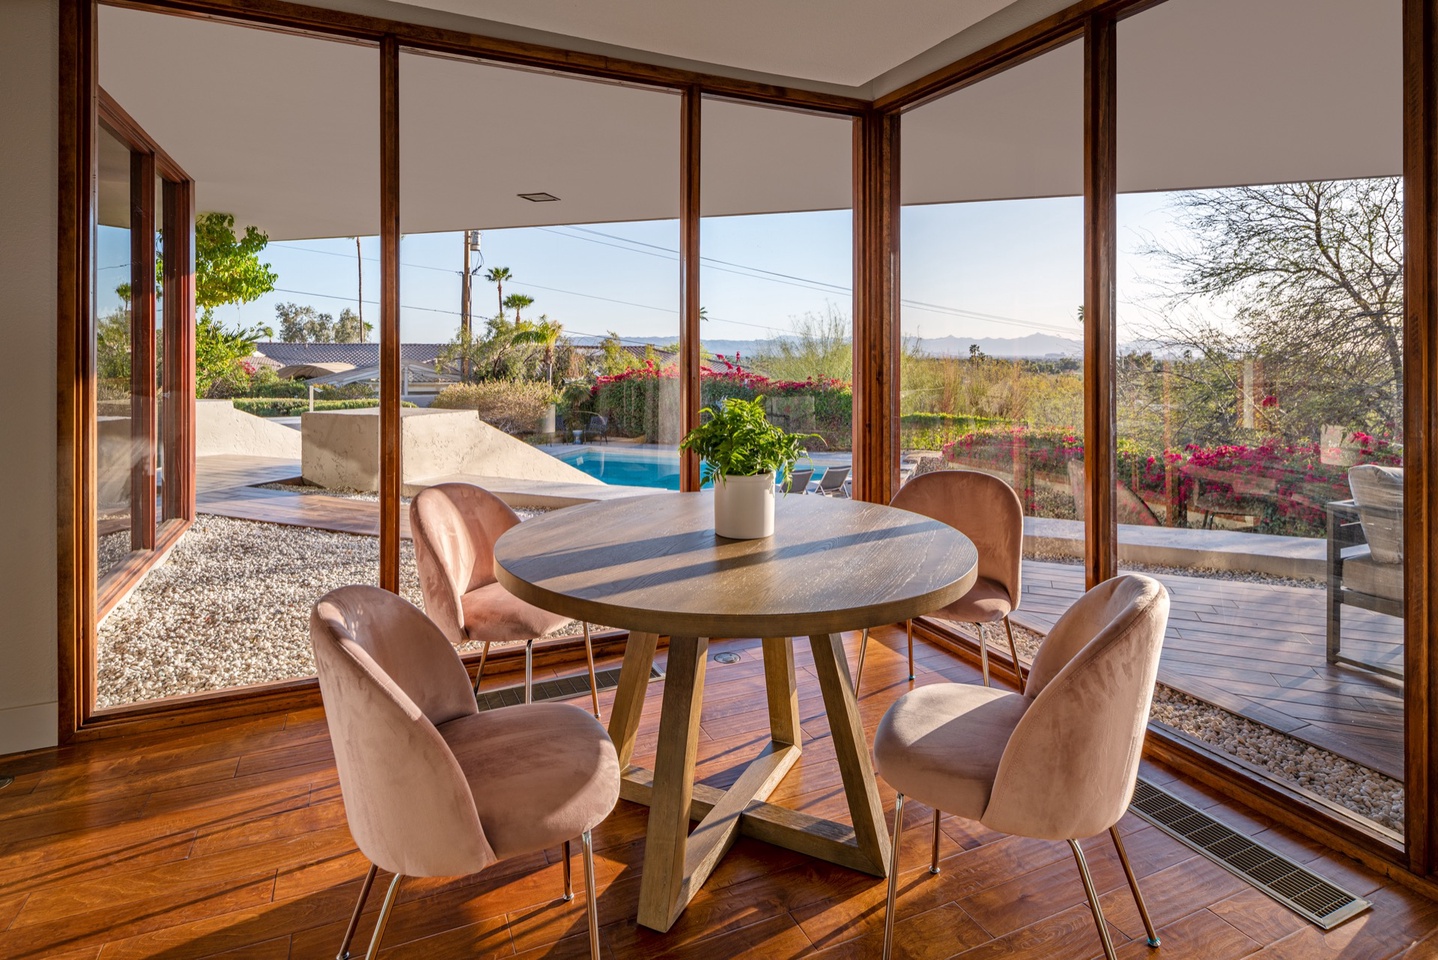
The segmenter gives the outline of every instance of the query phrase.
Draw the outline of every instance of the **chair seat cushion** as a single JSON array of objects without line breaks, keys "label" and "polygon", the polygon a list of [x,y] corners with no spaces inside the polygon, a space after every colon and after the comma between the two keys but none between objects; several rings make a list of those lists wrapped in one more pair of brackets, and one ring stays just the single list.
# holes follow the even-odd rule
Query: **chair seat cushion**
[{"label": "chair seat cushion", "polygon": [[957,601],[936,612],[937,616],[961,622],[976,623],[995,622],[1001,620],[1014,610],[1014,603],[1007,589],[996,580],[979,576],[970,591]]},{"label": "chair seat cushion", "polygon": [[485,836],[498,860],[552,847],[575,838],[600,823],[615,806],[619,793],[619,768],[615,749],[603,727],[590,713],[568,704],[536,703],[485,711],[441,724],[437,729],[453,752],[469,784]]},{"label": "chair seat cushion", "polygon": [[874,758],[877,771],[893,788],[921,803],[973,820],[980,820],[986,810],[997,770],[1009,738],[1032,701],[1017,693],[972,684],[942,683],[917,688],[897,700],[883,716],[875,736]]},{"label": "chair seat cushion", "polygon": [[538,638],[570,622],[570,618],[543,610],[518,599],[498,583],[491,583],[473,590],[462,597],[462,612],[466,637],[472,642],[488,641],[497,642],[523,641]]},{"label": "chair seat cushion", "polygon": [[1343,586],[1347,589],[1395,601],[1402,601],[1404,596],[1404,565],[1401,561],[1393,563],[1380,562],[1369,554],[1345,559],[1343,566]]}]

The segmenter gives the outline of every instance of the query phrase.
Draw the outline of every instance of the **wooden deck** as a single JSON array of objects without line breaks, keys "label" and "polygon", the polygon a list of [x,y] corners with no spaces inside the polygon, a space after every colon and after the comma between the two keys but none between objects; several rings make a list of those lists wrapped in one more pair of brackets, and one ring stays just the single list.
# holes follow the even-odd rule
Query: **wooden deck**
[{"label": "wooden deck", "polygon": [[[1172,603],[1159,680],[1169,686],[1401,780],[1403,767],[1403,690],[1400,682],[1360,668],[1326,663],[1326,603],[1323,589],[1162,574],[1157,576],[1171,592]],[[1025,561],[1022,603],[1014,618],[1042,632],[1083,592],[1083,569],[1080,565]],[[1344,652],[1402,669],[1402,624],[1398,619],[1346,606],[1344,610]]]},{"label": "wooden deck", "polygon": [[[1171,620],[1160,675],[1161,681],[1173,688],[1400,779],[1403,767],[1402,684],[1362,669],[1325,663],[1326,606],[1323,590],[1230,580],[1162,575],[1172,594]],[[261,489],[254,485],[294,477],[300,470],[296,461],[209,456],[200,461],[198,497],[200,512],[251,520],[315,527],[364,535],[378,535],[378,508],[373,502]],[[1072,564],[1025,561],[1022,604],[1016,619],[1043,633],[1082,592],[1082,567]],[[1356,608],[1344,608],[1345,652],[1401,668],[1402,630],[1399,620]],[[401,511],[402,536],[408,537],[408,511]]]},{"label": "wooden deck", "polygon": [[[348,833],[323,716],[318,709],[83,744],[0,761],[17,782],[0,792],[0,955],[17,960],[117,958],[327,960],[334,956],[366,865]],[[1146,777],[1375,903],[1375,909],[1328,933],[1320,931],[1153,828],[1129,816],[1120,825],[1165,945],[1149,951],[1111,844],[1098,837],[1085,846],[1123,960],[1257,957],[1278,960],[1395,957],[1438,927],[1438,906],[1221,798],[1146,764]],[[601,933],[605,958],[829,958],[877,957],[883,918],[884,881],[741,838],[672,930],[661,936],[634,924],[647,810],[623,801],[595,832]],[[1097,937],[1066,845],[1005,837],[951,817],[943,821],[941,874],[927,873],[929,811],[911,803],[900,864],[898,956],[927,960],[1087,960],[1101,955]],[[385,958],[586,958],[583,887],[572,904],[560,901],[561,870],[554,850],[501,864],[469,879],[406,881],[386,937]],[[738,652],[738,664],[710,662],[699,744],[699,777],[722,786],[769,737],[758,640],[715,642],[710,653]],[[806,643],[798,643],[798,672],[804,755],[772,799],[826,816],[843,813],[837,771]],[[861,706],[867,738],[887,706],[906,689],[902,631],[884,628],[869,654]],[[975,668],[927,645],[918,651],[918,682],[977,682]],[[653,684],[635,760],[652,759],[661,683]],[[381,897],[375,895],[360,927],[358,947],[366,946]],[[887,815],[892,815],[893,791],[880,784]],[[613,693],[600,695],[607,718]]]}]

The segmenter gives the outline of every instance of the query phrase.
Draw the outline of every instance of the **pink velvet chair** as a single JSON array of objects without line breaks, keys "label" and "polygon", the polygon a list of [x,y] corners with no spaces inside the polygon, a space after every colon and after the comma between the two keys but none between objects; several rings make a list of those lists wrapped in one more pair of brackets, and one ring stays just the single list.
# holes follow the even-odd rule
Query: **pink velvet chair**
[{"label": "pink velvet chair", "polygon": [[591,830],[606,818],[617,802],[620,782],[617,754],[604,728],[582,709],[559,703],[529,704],[479,712],[463,664],[448,639],[422,612],[398,596],[373,586],[349,586],[327,593],[311,611],[310,632],[347,820],[357,846],[372,861],[338,956],[345,960],[378,868],[394,874],[374,930],[368,956],[376,956],[403,877],[459,876],[480,872],[492,863],[563,844],[565,900],[571,899],[570,838],[582,839],[591,958],[599,959]]},{"label": "pink velvet chair", "polygon": [[[514,597],[497,582],[494,572],[494,545],[500,535],[521,521],[511,508],[496,496],[477,485],[445,482],[422,490],[410,503],[411,530],[426,612],[455,646],[471,641],[484,644],[473,687],[477,695],[491,643],[525,641],[525,702],[532,700],[533,641],[569,622],[570,618],[544,611]],[[583,624],[594,716],[600,716],[589,625]]]},{"label": "pink velvet chair", "polygon": [[877,728],[874,745],[875,770],[898,791],[883,950],[885,960],[891,953],[903,804],[907,797],[1006,833],[1045,840],[1067,840],[1074,855],[1107,958],[1116,957],[1079,841],[1107,830],[1115,844],[1152,947],[1160,945],[1116,826],[1131,802],[1149,714],[1169,607],[1168,593],[1159,582],[1143,576],[1123,576],[1104,582],[1081,597],[1056,623],[1037,653],[1023,694],[960,682],[933,684],[908,692],[891,706]]},{"label": "pink velvet chair", "polygon": [[[977,471],[955,470],[925,474],[906,483],[891,500],[891,506],[918,513],[954,527],[973,541],[979,554],[977,582],[964,597],[931,614],[946,619],[973,623],[978,634],[984,685],[990,682],[988,655],[983,624],[1002,621],[1006,629],[1016,676],[1023,680],[1009,615],[1020,604],[1023,539],[1023,507],[1013,489],[1003,480]],[[915,680],[912,620],[906,622],[909,680]],[[854,684],[857,691],[861,679],[868,636],[864,630]]]}]

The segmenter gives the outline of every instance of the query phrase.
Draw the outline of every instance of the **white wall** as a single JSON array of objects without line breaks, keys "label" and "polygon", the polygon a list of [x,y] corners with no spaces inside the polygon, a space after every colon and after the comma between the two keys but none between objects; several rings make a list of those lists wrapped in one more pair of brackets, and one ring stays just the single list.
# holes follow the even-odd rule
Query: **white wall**
[{"label": "white wall", "polygon": [[0,130],[0,279],[0,338],[6,370],[0,381],[0,463],[0,555],[0,755],[54,744],[57,740],[56,293],[58,122],[58,0],[4,0],[0,6]]}]

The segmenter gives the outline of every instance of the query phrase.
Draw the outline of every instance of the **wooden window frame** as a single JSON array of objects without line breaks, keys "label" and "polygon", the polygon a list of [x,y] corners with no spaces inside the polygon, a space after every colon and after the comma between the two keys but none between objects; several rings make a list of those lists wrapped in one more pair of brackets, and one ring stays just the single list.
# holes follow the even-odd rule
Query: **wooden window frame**
[{"label": "wooden window frame", "polygon": [[[872,102],[273,0],[110,0],[117,6],[371,43],[381,48],[382,257],[387,288],[381,308],[382,366],[395,367],[398,348],[398,171],[397,52],[399,45],[467,58],[671,89],[689,98],[710,95],[850,116],[855,121],[855,490],[864,499],[885,501],[897,484],[897,355],[890,346],[898,326],[898,118],[904,111],[987,78],[1078,38],[1086,42],[1085,231],[1086,376],[1108,383],[1085,402],[1086,443],[1112,438],[1113,151],[1116,136],[1114,23],[1164,0],[1084,0]],[[1202,750],[1151,731],[1149,752],[1333,847],[1431,893],[1438,893],[1438,801],[1427,780],[1438,767],[1438,674],[1430,667],[1438,625],[1438,564],[1434,563],[1438,490],[1433,468],[1438,417],[1438,143],[1438,0],[1404,0],[1406,315],[1406,430],[1412,465],[1406,476],[1408,672],[1406,697],[1408,822],[1405,854],[1387,841],[1308,808],[1273,784],[1254,780]],[[94,208],[96,0],[61,0],[59,297],[60,619],[61,738],[110,735],[156,723],[184,723],[317,701],[314,679],[179,698],[98,715],[93,709],[94,547],[84,536],[94,503],[93,362],[85,344],[91,296],[89,226]],[[681,216],[684,361],[691,369],[698,310],[698,116],[687,103],[681,131]],[[1085,476],[1088,517],[1103,519],[1085,539],[1086,573],[1090,583],[1116,571],[1111,457],[1104,455]],[[398,409],[392,382],[381,467],[390,508],[382,508],[381,554],[397,556]],[[685,425],[697,415],[696,370],[685,370]],[[167,429],[193,436],[192,409]],[[188,489],[175,488],[193,517],[193,474]],[[685,468],[684,489],[693,489],[692,470]],[[397,565],[381,582],[397,580]]]}]

